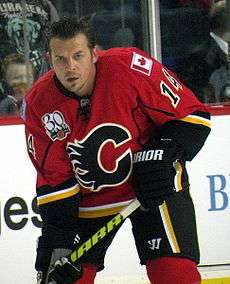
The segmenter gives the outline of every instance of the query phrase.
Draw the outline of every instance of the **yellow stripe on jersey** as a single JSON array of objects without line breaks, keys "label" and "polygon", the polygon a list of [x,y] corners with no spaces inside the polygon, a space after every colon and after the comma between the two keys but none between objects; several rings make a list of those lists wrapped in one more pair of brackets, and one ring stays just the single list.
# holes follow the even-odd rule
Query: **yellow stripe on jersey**
[{"label": "yellow stripe on jersey", "polygon": [[175,187],[177,192],[182,190],[182,172],[183,170],[180,162],[178,161],[177,161],[174,163],[174,167],[176,171],[176,173],[174,181]]},{"label": "yellow stripe on jersey", "polygon": [[209,119],[204,118],[200,116],[192,115],[187,115],[189,116],[180,119],[178,120],[182,121],[195,124],[200,124],[205,126],[211,128],[211,123]]},{"label": "yellow stripe on jersey", "polygon": [[60,200],[70,197],[77,194],[80,190],[80,189],[79,185],[73,185],[75,186],[66,189],[55,192],[41,196],[37,197],[37,203],[38,205],[42,205],[48,203]]},{"label": "yellow stripe on jersey", "polygon": [[107,205],[91,207],[79,207],[79,217],[82,218],[94,218],[107,216],[116,214],[118,213],[124,208],[128,205],[129,205],[132,200],[128,200],[128,201],[111,204]]},{"label": "yellow stripe on jersey", "polygon": [[171,220],[169,212],[167,206],[166,202],[164,201],[162,205],[159,206],[159,208],[161,216],[166,233],[170,244],[173,252],[176,253],[180,253],[180,248],[178,243],[176,237]]}]

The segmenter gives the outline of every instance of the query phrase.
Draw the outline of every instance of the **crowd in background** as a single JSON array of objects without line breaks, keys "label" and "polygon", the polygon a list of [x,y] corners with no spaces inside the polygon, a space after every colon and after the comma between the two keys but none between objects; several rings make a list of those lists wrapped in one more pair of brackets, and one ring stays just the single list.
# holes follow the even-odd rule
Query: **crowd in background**
[{"label": "crowd in background", "polygon": [[230,39],[230,22],[229,11],[225,0],[201,0],[197,1],[181,0],[175,1],[161,1],[161,19],[162,51],[163,63],[169,66],[188,87],[193,90],[196,95],[202,102],[209,103],[221,103],[230,101],[229,93],[230,73],[229,67],[230,67],[229,47]]},{"label": "crowd in background", "polygon": [[46,44],[45,35],[48,28],[52,22],[58,19],[58,14],[56,9],[50,0],[14,0],[8,1],[0,0],[0,85],[0,115],[4,116],[9,115],[20,115],[23,97],[37,78],[50,68],[46,56],[47,49]]},{"label": "crowd in background", "polygon": [[[98,49],[107,49],[111,47],[126,46],[134,46],[149,51],[149,33],[146,1],[130,0],[71,0],[67,2],[62,0],[51,1],[47,0],[14,0],[4,1],[0,0],[0,116],[20,115],[24,96],[33,83],[45,72],[50,68],[47,58],[46,31],[50,24],[61,16],[74,14],[80,17],[85,16],[91,21],[95,29]],[[230,103],[230,58],[229,54],[230,32],[229,8],[225,0],[160,0],[159,6],[162,59],[163,64],[174,71],[181,80],[192,89],[197,97],[205,103],[217,103],[226,104]]]}]

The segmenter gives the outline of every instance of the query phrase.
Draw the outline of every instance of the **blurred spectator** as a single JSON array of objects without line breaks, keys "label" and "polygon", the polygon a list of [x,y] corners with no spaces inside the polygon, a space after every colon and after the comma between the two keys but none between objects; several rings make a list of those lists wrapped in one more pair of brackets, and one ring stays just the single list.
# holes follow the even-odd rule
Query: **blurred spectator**
[{"label": "blurred spectator", "polygon": [[209,9],[212,7],[213,3],[214,0],[195,0],[197,1],[191,0],[178,0],[178,4],[179,3],[184,6],[193,6],[199,8],[206,9],[210,10]]},{"label": "blurred spectator", "polygon": [[15,88],[13,87],[21,83],[24,83],[30,86],[32,85],[36,78],[36,72],[34,67],[32,63],[30,62],[28,63],[23,55],[15,53],[11,54],[10,54],[5,57],[2,63],[2,70],[3,76],[6,82],[9,86],[10,87]]},{"label": "blurred spectator", "polygon": [[22,103],[23,98],[27,91],[29,89],[36,79],[36,72],[34,66],[30,61],[28,64],[25,58],[22,54],[12,53],[14,54],[7,55],[3,61],[2,66],[3,81],[5,85],[5,90],[6,90],[4,99],[0,103],[1,108],[0,113],[2,115],[11,115],[20,114]]},{"label": "blurred spectator", "polygon": [[0,116],[8,116],[17,115],[19,114],[17,104],[14,98],[15,97],[9,96],[11,95],[0,94]]},{"label": "blurred spectator", "polygon": [[161,9],[160,14],[161,18],[162,52],[162,59],[163,63],[174,71],[178,76],[197,96],[202,102],[209,103],[219,101],[219,94],[221,87],[227,83],[229,79],[229,64],[227,59],[228,55],[228,42],[230,41],[229,24],[229,13],[227,16],[226,0],[201,0],[197,1],[189,0],[161,0],[160,5]]},{"label": "blurred spectator", "polygon": [[2,61],[7,54],[15,53],[24,54],[28,61],[30,60],[34,65],[38,74],[39,75],[48,69],[48,65],[46,61],[46,46],[45,33],[50,24],[59,17],[56,10],[51,1],[47,0],[10,0],[8,1],[0,0],[0,60]]},{"label": "blurred spectator", "polygon": [[220,101],[226,103],[230,104],[230,83],[228,84],[227,84],[223,87],[222,88],[220,92]]},{"label": "blurred spectator", "polygon": [[213,3],[211,7],[210,8],[210,12],[211,16],[213,16],[221,11],[224,11],[222,10],[227,9],[227,5],[226,0],[212,0]]},{"label": "blurred spectator", "polygon": [[204,9],[208,11],[212,14],[213,14],[223,9],[226,5],[226,0],[161,0],[160,3],[160,5],[165,7],[166,8],[172,8],[189,6],[190,7]]},{"label": "blurred spectator", "polygon": [[209,81],[212,85],[214,89],[215,100],[216,102],[220,102],[221,101],[220,97],[221,93],[221,91],[226,85],[230,84],[230,68],[229,63],[226,58],[226,62],[222,63],[224,64],[218,68],[219,69],[214,70],[209,79]]},{"label": "blurred spectator", "polygon": [[133,1],[129,3],[127,2],[121,5],[119,1],[110,0],[106,0],[100,2],[103,7],[98,11],[87,17],[89,17],[93,25],[95,30],[96,38],[97,45],[99,49],[107,49],[113,47],[126,46],[136,46],[139,38],[141,24],[137,22],[140,18],[135,5],[138,5]]},{"label": "blurred spectator", "polygon": [[18,106],[17,108],[17,103],[14,97],[10,95],[5,95],[7,94],[0,93],[0,116],[6,116],[15,115],[19,115]]},{"label": "blurred spectator", "polygon": [[203,49],[207,42],[209,38],[210,26],[210,18],[209,13],[206,9],[202,9],[195,7],[191,6],[183,5],[177,1],[168,1],[168,5],[160,1],[160,9],[161,31],[162,60],[165,65],[170,68],[177,74],[178,69],[184,68],[181,65],[184,61],[186,59],[193,53]]},{"label": "blurred spectator", "polygon": [[213,71],[209,79],[210,83],[214,86],[216,102],[221,102],[220,96],[221,92],[226,85],[230,84],[230,28],[230,20],[229,13],[226,8],[226,10],[220,10],[213,15],[211,26],[211,31],[210,35],[215,42],[219,49],[222,54],[222,65],[217,68]]},{"label": "blurred spectator", "polygon": [[212,104],[216,102],[215,94],[215,90],[212,84],[210,83],[208,83],[204,86],[203,91],[203,97],[202,99],[204,103],[211,104],[212,102]]},{"label": "blurred spectator", "polygon": [[[218,9],[211,8],[212,13],[209,13],[209,32],[207,40],[203,42],[203,44],[197,47],[194,51],[189,54],[181,61],[179,66],[175,66],[174,70],[180,78],[183,81],[190,87],[202,102],[213,102],[214,97],[215,102],[219,102],[220,90],[225,84],[229,82],[229,77],[228,46],[230,25],[229,16],[226,9],[220,10],[218,5]],[[213,87],[213,94],[209,93],[211,89],[209,85],[210,83]],[[208,93],[210,94],[210,98],[206,98]],[[216,7],[216,3],[212,4]]]}]

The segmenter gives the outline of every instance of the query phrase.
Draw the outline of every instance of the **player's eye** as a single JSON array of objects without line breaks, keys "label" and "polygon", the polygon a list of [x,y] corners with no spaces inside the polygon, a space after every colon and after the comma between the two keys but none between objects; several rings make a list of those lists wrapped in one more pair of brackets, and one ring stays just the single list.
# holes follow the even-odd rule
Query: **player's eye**
[{"label": "player's eye", "polygon": [[74,54],[74,59],[77,60],[81,59],[83,56],[83,54],[81,53],[78,53]]},{"label": "player's eye", "polygon": [[56,59],[57,62],[63,62],[63,63],[67,60],[62,56],[57,56]]}]

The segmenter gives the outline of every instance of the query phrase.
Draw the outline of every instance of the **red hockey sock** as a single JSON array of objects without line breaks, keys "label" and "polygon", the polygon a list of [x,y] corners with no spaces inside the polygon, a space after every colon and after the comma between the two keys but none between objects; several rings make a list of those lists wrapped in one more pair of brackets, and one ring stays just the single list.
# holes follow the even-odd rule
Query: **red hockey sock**
[{"label": "red hockey sock", "polygon": [[97,270],[97,269],[94,265],[90,264],[84,264],[83,267],[83,276],[76,282],[73,284],[94,284],[94,280],[96,276]]},{"label": "red hockey sock", "polygon": [[152,284],[201,284],[201,278],[199,273],[197,269],[196,263],[191,260],[185,258],[179,257],[159,257],[159,258],[152,260],[147,261],[146,267],[147,271],[148,277]]}]

